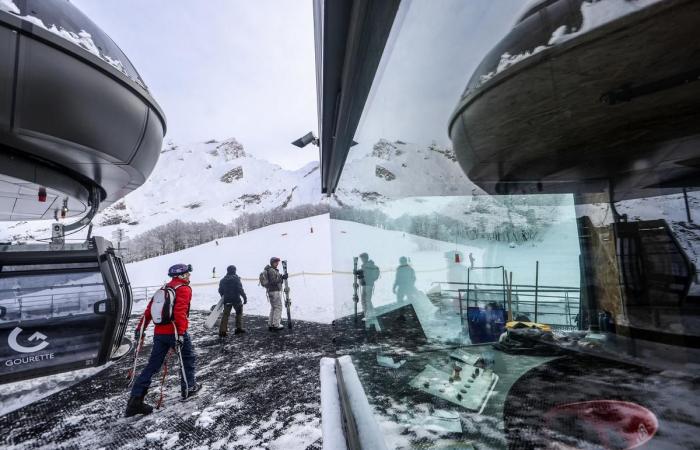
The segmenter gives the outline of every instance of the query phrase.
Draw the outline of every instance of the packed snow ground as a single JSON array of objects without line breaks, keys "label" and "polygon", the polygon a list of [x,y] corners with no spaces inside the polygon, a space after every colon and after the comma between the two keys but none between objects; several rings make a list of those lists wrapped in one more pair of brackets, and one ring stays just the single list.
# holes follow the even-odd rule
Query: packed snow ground
[{"label": "packed snow ground", "polygon": [[[474,257],[476,266],[506,266],[507,271],[512,271],[514,284],[534,284],[536,260],[540,263],[539,284],[544,285],[577,287],[579,283],[579,245],[572,206],[567,217],[549,228],[543,235],[541,240],[513,246],[509,243],[475,239],[470,245],[459,245],[346,221],[334,220],[325,215],[270,226],[237,236],[223,239],[169,254],[127,265],[132,287],[158,286],[167,281],[167,267],[177,263],[193,264],[194,269],[191,280],[193,291],[192,308],[207,311],[219,301],[218,284],[229,264],[236,265],[249,299],[243,314],[266,315],[270,312],[265,292],[258,282],[258,276],[272,255],[288,260],[292,305],[292,316],[325,323],[352,312],[353,257],[365,251],[380,268],[381,276],[375,287],[374,306],[392,303],[396,300],[392,290],[399,257],[407,256],[416,272],[416,288],[425,292],[436,282],[459,281],[450,279],[454,270],[454,253],[459,251],[464,259],[459,265],[465,272],[470,252]],[[473,271],[472,282],[501,283],[500,271]],[[144,291],[138,290],[134,312],[142,312],[146,305]],[[216,267],[216,278],[211,272]]]},{"label": "packed snow ground", "polygon": [[[270,312],[264,289],[259,285],[258,276],[273,255],[287,260],[290,274],[289,283],[292,301],[292,316],[329,324],[333,319],[333,314],[330,242],[330,222],[328,214],[295,221],[273,225],[233,237],[222,239],[181,251],[126,265],[132,286],[158,286],[168,281],[167,268],[176,263],[192,264],[191,284],[193,288],[193,299],[191,308],[207,311],[219,301],[218,286],[220,280],[225,274],[227,265],[235,265],[249,300],[243,314],[266,315]],[[147,304],[141,297],[134,307],[134,312],[142,312]],[[215,267],[216,277],[212,276]]]},{"label": "packed snow ground", "polygon": [[0,385],[0,416],[3,416],[17,409],[40,400],[70,387],[100,372],[111,365],[109,362],[107,365],[93,368],[84,369],[22,381]]}]

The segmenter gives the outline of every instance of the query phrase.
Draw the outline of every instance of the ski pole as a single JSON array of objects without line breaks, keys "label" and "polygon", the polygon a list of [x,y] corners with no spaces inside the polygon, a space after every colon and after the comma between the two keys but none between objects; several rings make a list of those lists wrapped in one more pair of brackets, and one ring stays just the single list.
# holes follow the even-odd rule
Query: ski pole
[{"label": "ski pole", "polygon": [[354,321],[357,325],[358,317],[358,301],[359,303],[358,290],[359,287],[357,269],[358,257],[353,257],[353,273],[354,277],[353,282],[353,287],[354,317]]},{"label": "ski pole", "polygon": [[164,392],[164,387],[168,371],[168,359],[171,355],[172,351],[168,351],[168,353],[166,356],[164,364],[163,373],[161,380],[160,394],[159,399],[157,403],[156,408],[159,409],[161,408],[163,402]]},{"label": "ski pole", "polygon": [[144,328],[143,325],[145,322],[145,318],[143,315],[137,327],[137,339],[135,352],[134,357],[133,367],[129,371],[127,377],[129,379],[128,388],[132,385],[134,381],[138,355],[143,345],[145,338]]},{"label": "ski pole", "polygon": [[185,386],[185,399],[189,398],[189,388],[187,380],[186,373],[184,366],[184,363],[182,359],[181,351],[178,340],[178,335],[176,326],[173,321],[173,326],[175,333],[175,348],[177,356],[181,370],[182,379]]},{"label": "ski pole", "polygon": [[[289,329],[292,329],[291,308],[291,300],[289,295],[290,291],[288,283],[288,278],[285,278],[284,281],[285,304],[287,312],[288,326]],[[283,259],[282,263],[284,274],[288,277],[287,265],[287,261]]]}]

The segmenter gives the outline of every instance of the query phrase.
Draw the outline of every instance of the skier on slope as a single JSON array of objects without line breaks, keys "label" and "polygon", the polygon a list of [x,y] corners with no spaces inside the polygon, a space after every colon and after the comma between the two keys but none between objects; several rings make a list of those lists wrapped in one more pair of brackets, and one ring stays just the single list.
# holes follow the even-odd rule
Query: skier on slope
[{"label": "skier on slope", "polygon": [[265,267],[260,277],[261,285],[266,289],[271,308],[269,318],[268,327],[269,331],[278,331],[285,328],[281,325],[282,307],[282,288],[284,280],[287,279],[287,275],[282,275],[277,268],[281,259],[273,256],[270,260],[270,264]]},{"label": "skier on slope", "polygon": [[244,333],[243,324],[243,305],[247,303],[247,296],[243,289],[241,281],[236,272],[236,268],[233,264],[227,267],[227,275],[221,279],[218,290],[219,294],[223,297],[225,306],[222,315],[219,332],[219,337],[225,337],[227,334],[229,317],[232,307],[235,311],[235,334]]},{"label": "skier on slope", "polygon": [[[184,399],[196,394],[201,389],[201,385],[195,382],[195,356],[190,337],[187,332],[189,323],[188,319],[192,294],[189,280],[192,266],[183,264],[177,264],[169,268],[168,275],[173,279],[166,285],[175,290],[175,300],[173,310],[173,323],[155,325],[153,340],[153,345],[148,363],[136,379],[132,388],[125,415],[129,417],[138,414],[150,414],[154,408],[144,402],[144,398],[150,386],[152,377],[160,370],[170,349],[180,346],[181,355],[185,373],[187,385],[185,385],[185,380],[181,380],[181,394]],[[153,300],[152,298],[136,328],[135,337],[139,338],[139,329],[143,334],[152,319],[151,312],[151,307]],[[174,336],[176,327],[178,335]],[[188,392],[184,390],[188,385]]]}]

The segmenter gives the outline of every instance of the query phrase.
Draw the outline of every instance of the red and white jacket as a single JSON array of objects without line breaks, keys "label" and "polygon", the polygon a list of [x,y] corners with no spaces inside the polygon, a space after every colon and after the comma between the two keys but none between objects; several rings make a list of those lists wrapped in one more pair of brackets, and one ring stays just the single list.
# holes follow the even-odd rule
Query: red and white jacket
[{"label": "red and white jacket", "polygon": [[[190,304],[192,296],[192,291],[189,282],[175,276],[167,285],[175,290],[176,296],[173,314],[173,319],[179,335],[183,335],[187,331],[189,324],[188,318],[190,309]],[[154,334],[164,335],[167,334],[174,334],[173,322],[168,324],[155,325]],[[150,311],[152,302],[152,298],[148,304],[144,314],[141,319],[137,327],[143,323],[143,331],[147,328],[151,321],[152,317]]]}]

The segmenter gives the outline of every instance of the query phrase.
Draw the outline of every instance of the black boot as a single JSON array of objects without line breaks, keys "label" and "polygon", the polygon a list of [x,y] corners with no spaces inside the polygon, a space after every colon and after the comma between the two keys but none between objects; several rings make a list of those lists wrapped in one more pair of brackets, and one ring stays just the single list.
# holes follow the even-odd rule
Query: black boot
[{"label": "black boot", "polygon": [[246,332],[246,330],[241,328],[237,328],[236,330],[235,328],[234,334],[241,334]]},{"label": "black boot", "polygon": [[125,414],[125,417],[130,417],[139,414],[147,415],[153,412],[153,407],[143,402],[145,396],[131,396],[128,402]]},{"label": "black boot", "polygon": [[200,383],[195,383],[195,385],[191,387],[189,387],[188,393],[186,396],[184,389],[181,389],[181,393],[182,399],[183,401],[188,399],[196,395],[202,388],[202,384]]}]

